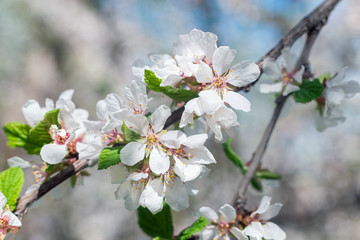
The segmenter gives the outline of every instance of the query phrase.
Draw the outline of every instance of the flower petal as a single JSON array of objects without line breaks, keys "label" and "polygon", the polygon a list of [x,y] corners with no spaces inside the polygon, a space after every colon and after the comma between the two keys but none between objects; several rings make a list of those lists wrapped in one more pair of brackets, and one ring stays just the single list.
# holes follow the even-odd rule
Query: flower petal
[{"label": "flower petal", "polygon": [[219,218],[216,212],[212,209],[208,207],[201,207],[199,210],[201,216],[205,217],[209,222],[212,222],[218,220]]},{"label": "flower petal", "polygon": [[0,191],[0,211],[2,211],[6,204],[7,200],[4,194]]},{"label": "flower petal", "polygon": [[200,240],[213,240],[215,235],[217,231],[215,228],[216,227],[210,226],[212,227],[205,228],[200,234]]},{"label": "flower petal", "polygon": [[268,222],[262,225],[264,234],[264,238],[267,239],[283,240],[286,239],[286,233],[277,225],[271,222]]},{"label": "flower petal", "polygon": [[282,89],[283,83],[281,82],[277,83],[271,84],[260,84],[259,91],[262,93],[277,93],[281,91]]},{"label": "flower petal", "polygon": [[248,238],[240,229],[236,227],[232,227],[230,230],[231,233],[239,240],[248,240]]},{"label": "flower petal", "polygon": [[43,160],[44,161],[51,164],[55,164],[59,163],[64,159],[67,154],[67,147],[65,144],[63,145],[53,143],[51,144],[47,144],[42,147],[40,153],[40,155]]},{"label": "flower petal", "polygon": [[256,64],[252,61],[243,61],[238,64],[237,64],[230,68],[230,70],[226,80],[227,82],[234,86],[240,87],[245,86],[253,82],[258,78],[260,74],[260,70],[257,64]]},{"label": "flower petal", "polygon": [[235,109],[240,110],[247,112],[249,112],[251,109],[251,103],[244,97],[241,94],[231,91],[227,92],[224,92],[223,97],[224,102],[228,103],[229,105]]},{"label": "flower petal", "polygon": [[251,237],[253,237],[259,240],[261,240],[264,235],[264,231],[261,223],[256,221],[252,221],[248,226],[246,226],[244,230],[243,230],[245,234]]},{"label": "flower petal", "polygon": [[22,111],[24,116],[26,120],[29,124],[30,126],[34,126],[42,120],[43,120],[45,112],[41,109],[39,103],[35,100],[30,100],[22,106]]},{"label": "flower petal", "polygon": [[187,146],[190,148],[194,148],[203,146],[208,137],[209,136],[205,133],[203,134],[198,134],[187,137],[186,143],[183,144]]},{"label": "flower petal", "polygon": [[111,179],[111,183],[114,184],[121,183],[126,177],[128,173],[128,172],[127,168],[120,164],[119,164],[109,167]]},{"label": "flower petal", "polygon": [[263,66],[263,71],[266,75],[273,76],[276,78],[282,76],[282,73],[281,66],[280,66],[276,63],[274,59],[268,57],[264,59]]},{"label": "flower petal", "polygon": [[150,121],[155,132],[156,133],[160,132],[163,128],[165,124],[166,121],[171,114],[171,112],[170,108],[164,105],[161,105],[153,112],[150,118]]},{"label": "flower petal", "polygon": [[187,164],[184,160],[184,162],[175,156],[173,156],[173,157],[175,161],[175,173],[180,177],[183,182],[191,181],[195,179],[201,174],[203,170],[203,166],[199,164]]},{"label": "flower petal", "polygon": [[200,109],[205,113],[212,114],[218,110],[218,109],[224,105],[223,102],[220,97],[215,90],[204,90],[206,91],[202,91],[199,93],[200,103]]},{"label": "flower petal", "polygon": [[267,211],[262,214],[261,215],[261,220],[268,220],[274,217],[278,214],[281,209],[283,205],[280,203],[276,203],[272,205],[267,209]]},{"label": "flower petal", "polygon": [[187,151],[190,155],[189,163],[196,164],[205,164],[216,163],[216,161],[213,155],[206,147],[202,146],[203,147],[192,148],[194,149],[188,149]]},{"label": "flower petal", "polygon": [[176,130],[172,131],[168,131],[165,133],[161,135],[159,139],[161,143],[165,145],[166,147],[175,149],[180,148],[181,145],[185,143],[186,139],[187,139],[185,134],[183,132]]},{"label": "flower petal", "polygon": [[292,84],[288,84],[285,88],[284,92],[283,93],[284,97],[285,96],[291,93],[299,90],[300,89],[299,87]]},{"label": "flower petal", "polygon": [[186,103],[184,112],[183,113],[181,117],[180,123],[179,125],[181,128],[186,126],[188,123],[192,123],[194,118],[194,114],[198,116],[204,115],[203,114],[204,112],[202,111],[200,103],[201,103],[200,98],[195,98]]},{"label": "flower petal", "polygon": [[268,196],[263,196],[262,198],[259,206],[258,209],[251,214],[251,217],[255,216],[257,214],[262,214],[266,212],[270,206],[270,202],[272,198]]},{"label": "flower petal", "polygon": [[230,67],[235,57],[236,53],[237,52],[233,49],[231,49],[227,46],[222,46],[218,48],[217,48],[214,53],[213,56],[213,62],[212,60],[214,72],[219,76],[225,73]]},{"label": "flower petal", "polygon": [[197,71],[196,72],[195,77],[198,83],[208,83],[212,82],[214,77],[212,69],[206,63],[202,62],[201,61],[198,65]]},{"label": "flower petal", "polygon": [[31,164],[27,161],[19,157],[15,156],[16,157],[12,157],[7,160],[9,167],[15,167],[26,168],[31,167]]},{"label": "flower petal", "polygon": [[163,202],[164,192],[163,194],[164,188],[163,183],[160,178],[156,178],[147,184],[145,189],[142,193],[139,200],[140,205],[149,209],[149,211],[153,213],[151,214],[156,214],[156,213],[161,211],[163,207]]},{"label": "flower petal", "polygon": [[152,172],[153,172],[156,174],[163,174],[167,171],[169,170],[170,164],[169,156],[167,156],[165,152],[162,151],[157,148],[153,148],[150,154],[149,162],[149,166]]},{"label": "flower petal", "polygon": [[173,186],[166,189],[165,198],[166,203],[168,203],[171,208],[176,211],[180,211],[185,209],[189,207],[189,198],[187,189],[185,185],[180,180],[176,178]]},{"label": "flower petal", "polygon": [[135,164],[144,159],[145,156],[145,152],[146,144],[138,142],[130,142],[121,149],[120,154],[120,158],[122,163],[126,165],[131,166],[135,165]]},{"label": "flower petal", "polygon": [[236,212],[234,208],[230,205],[228,204],[226,204],[222,206],[219,210],[219,211],[221,215],[224,219],[227,222],[231,222],[235,220],[236,218]]}]

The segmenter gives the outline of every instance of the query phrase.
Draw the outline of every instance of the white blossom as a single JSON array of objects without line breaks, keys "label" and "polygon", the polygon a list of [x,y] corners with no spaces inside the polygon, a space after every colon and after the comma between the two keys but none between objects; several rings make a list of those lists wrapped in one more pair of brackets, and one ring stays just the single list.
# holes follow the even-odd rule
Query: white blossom
[{"label": "white blossom", "polygon": [[10,210],[8,205],[6,205],[7,201],[7,200],[3,193],[0,190],[0,239],[4,239],[7,233],[10,231],[14,233],[18,230],[18,228],[22,226],[21,222],[20,221],[17,217],[17,216],[13,214]]}]

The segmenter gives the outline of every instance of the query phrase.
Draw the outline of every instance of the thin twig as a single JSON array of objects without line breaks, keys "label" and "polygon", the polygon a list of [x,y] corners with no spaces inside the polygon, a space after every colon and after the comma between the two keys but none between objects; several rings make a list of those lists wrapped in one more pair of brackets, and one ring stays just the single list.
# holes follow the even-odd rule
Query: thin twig
[{"label": "thin twig", "polygon": [[[288,96],[280,95],[276,100],[276,105],[271,119],[259,144],[250,161],[250,165],[245,175],[241,180],[239,184],[239,189],[236,195],[234,196],[233,203],[240,212],[245,205],[246,201],[245,195],[252,177],[260,165],[261,161],[274,128],[279,117],[281,111],[285,103]],[[310,70],[309,57],[310,52],[321,29],[325,25],[330,12],[339,1],[340,0],[327,0],[313,12],[320,11],[322,18],[317,18],[320,22],[317,24],[312,25],[312,28],[307,28],[307,38],[299,58],[296,65],[298,69],[304,66],[305,70],[302,78],[308,78],[312,76],[312,74]],[[285,42],[283,37],[278,46],[271,50],[267,55],[276,58],[281,51],[277,50],[279,45],[286,46],[281,42]],[[313,14],[311,14],[302,20],[295,28],[295,29],[299,28],[302,29],[303,22],[311,21],[309,20],[314,19]],[[293,30],[291,30],[287,36],[297,35],[293,34]]]}]

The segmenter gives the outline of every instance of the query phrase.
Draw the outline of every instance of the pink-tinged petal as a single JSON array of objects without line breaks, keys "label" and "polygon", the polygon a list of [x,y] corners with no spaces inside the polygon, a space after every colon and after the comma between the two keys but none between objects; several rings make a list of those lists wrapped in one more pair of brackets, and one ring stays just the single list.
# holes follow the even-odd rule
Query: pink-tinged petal
[{"label": "pink-tinged petal", "polygon": [[222,46],[218,48],[214,51],[212,63],[215,74],[219,76],[225,73],[230,67],[235,57],[236,53],[237,52],[233,49],[231,49],[227,46]]},{"label": "pink-tinged petal", "polygon": [[153,172],[156,174],[163,174],[167,171],[169,170],[170,164],[169,156],[167,156],[165,152],[162,151],[157,148],[153,148],[150,154],[149,162],[149,166],[152,172]]},{"label": "pink-tinged petal", "polygon": [[187,137],[186,143],[184,143],[184,145],[190,148],[194,148],[203,146],[208,137],[209,136],[205,133],[203,134],[198,134],[191,136]]},{"label": "pink-tinged petal", "polygon": [[223,97],[224,102],[228,103],[230,106],[237,110],[241,110],[247,112],[249,112],[251,109],[251,103],[244,97],[241,94],[231,91],[227,92],[224,92]]},{"label": "pink-tinged petal", "polygon": [[149,211],[153,214],[155,214],[161,211],[163,207],[164,187],[163,183],[160,178],[158,178],[151,181],[146,185],[145,189],[142,193],[139,200],[140,205],[149,209]]},{"label": "pink-tinged petal", "polygon": [[126,165],[131,166],[135,165],[135,164],[144,159],[145,156],[145,152],[146,144],[138,142],[130,142],[121,149],[120,154],[120,158],[122,163]]},{"label": "pink-tinged petal", "polygon": [[281,209],[283,205],[280,203],[276,203],[272,205],[267,209],[267,211],[260,215],[260,219],[263,220],[268,220],[274,217],[278,214]]},{"label": "pink-tinged petal", "polygon": [[232,227],[230,230],[230,231],[232,234],[233,235],[239,240],[248,240],[248,238],[240,229],[236,227]]},{"label": "pink-tinged petal", "polygon": [[214,77],[212,69],[206,63],[202,62],[200,62],[196,73],[195,76],[198,83],[209,83],[213,81]]},{"label": "pink-tinged petal", "polygon": [[275,78],[283,76],[282,75],[282,70],[280,65],[275,62],[276,61],[270,58],[265,58],[263,64],[263,70],[264,74],[275,77]]},{"label": "pink-tinged petal", "polygon": [[43,120],[45,112],[41,109],[39,103],[35,100],[30,100],[22,106],[22,111],[24,116],[26,120],[29,124],[30,126],[34,126],[42,120]]},{"label": "pink-tinged petal", "polygon": [[156,133],[160,132],[163,128],[165,124],[166,121],[171,114],[171,112],[170,108],[164,105],[161,105],[153,112],[150,118],[150,121],[155,132]]},{"label": "pink-tinged petal", "polygon": [[166,189],[165,198],[166,203],[174,210],[176,211],[180,211],[185,209],[189,207],[189,199],[188,192],[186,187],[179,179],[175,179],[174,185],[173,186]]},{"label": "pink-tinged petal", "polygon": [[216,235],[217,231],[214,226],[210,226],[212,227],[206,228],[200,233],[200,240],[213,240],[215,235]]},{"label": "pink-tinged petal", "polygon": [[236,218],[236,212],[234,208],[228,204],[226,204],[222,206],[219,210],[219,211],[221,215],[224,219],[227,222],[231,222],[235,220]]},{"label": "pink-tinged petal", "polygon": [[248,236],[253,237],[257,239],[257,240],[261,240],[264,235],[262,224],[259,222],[254,221],[249,224],[251,225],[246,226],[244,230],[242,231]]},{"label": "pink-tinged petal", "polygon": [[237,64],[230,68],[230,70],[226,80],[229,84],[239,87],[245,86],[253,82],[258,78],[260,74],[260,70],[257,64],[256,64],[252,61],[243,61],[238,64]]},{"label": "pink-tinged petal", "polygon": [[260,89],[259,89],[261,93],[279,93],[282,89],[283,83],[281,82],[277,83],[271,84],[260,84]]},{"label": "pink-tinged petal", "polygon": [[186,136],[183,132],[176,130],[172,131],[168,131],[165,133],[161,135],[159,139],[161,143],[165,145],[166,147],[171,148],[177,149],[178,148],[185,143],[187,138]]},{"label": "pink-tinged petal", "polygon": [[272,198],[268,196],[263,196],[259,205],[258,209],[254,212],[251,214],[251,218],[252,217],[256,216],[256,214],[262,214],[266,212],[270,206],[270,202]]},{"label": "pink-tinged petal", "polygon": [[217,221],[219,218],[219,217],[216,212],[212,209],[208,207],[201,207],[199,210],[201,216],[205,217],[209,222]]},{"label": "pink-tinged petal", "polygon": [[264,238],[267,239],[282,240],[286,239],[286,233],[277,225],[271,222],[268,222],[262,225],[264,234]]},{"label": "pink-tinged petal", "polygon": [[40,153],[42,160],[50,164],[57,164],[61,162],[65,157],[67,154],[67,147],[65,144],[63,145],[53,143],[51,144],[47,144],[42,147]]},{"label": "pink-tinged petal", "polygon": [[0,211],[2,211],[6,204],[7,200],[4,194],[0,191]]}]

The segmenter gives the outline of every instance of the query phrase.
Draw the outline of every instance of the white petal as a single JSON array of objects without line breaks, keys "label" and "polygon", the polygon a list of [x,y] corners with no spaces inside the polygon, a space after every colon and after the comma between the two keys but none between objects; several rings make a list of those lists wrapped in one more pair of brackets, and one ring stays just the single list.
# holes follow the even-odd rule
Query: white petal
[{"label": "white petal", "polygon": [[264,235],[262,224],[259,222],[254,221],[249,224],[251,225],[246,226],[244,230],[243,230],[246,235],[256,238],[259,240],[261,240]]},{"label": "white petal", "polygon": [[212,209],[208,207],[201,207],[199,210],[201,216],[205,217],[209,222],[212,222],[218,220],[219,218],[216,212]]},{"label": "white petal", "polygon": [[187,137],[186,143],[183,144],[187,146],[190,148],[194,148],[203,146],[208,137],[209,136],[205,133],[203,134],[198,134],[191,136]]},{"label": "white petal", "polygon": [[260,89],[259,89],[261,93],[277,93],[281,91],[282,89],[283,83],[281,82],[277,83],[271,84],[260,84]]},{"label": "white petal", "polygon": [[108,115],[107,108],[105,100],[99,100],[96,104],[96,114],[99,119],[104,120],[107,118],[107,113]]},{"label": "white petal", "polygon": [[231,233],[239,240],[248,240],[248,238],[240,229],[236,227],[232,227],[230,230]]},{"label": "white petal", "polygon": [[156,133],[160,132],[163,128],[165,124],[166,121],[171,114],[171,112],[170,108],[164,105],[162,105],[155,109],[155,110],[151,115],[150,121],[155,132]]},{"label": "white petal", "polygon": [[27,161],[19,157],[15,156],[16,157],[12,157],[7,160],[9,167],[15,167],[26,168],[31,167],[31,164]]},{"label": "white petal", "polygon": [[261,220],[268,220],[274,217],[278,214],[282,207],[282,204],[280,203],[276,203],[272,205],[267,209],[267,211],[262,214],[261,215]]},{"label": "white petal", "polygon": [[63,145],[53,143],[51,144],[47,144],[42,147],[40,153],[40,155],[43,161],[44,161],[51,164],[56,164],[61,162],[67,154],[67,147],[65,144]]},{"label": "white petal", "polygon": [[266,222],[268,223],[263,224],[264,238],[267,239],[282,240],[286,239],[286,233],[277,225],[271,222]]},{"label": "white petal", "polygon": [[345,94],[343,90],[339,88],[327,88],[325,89],[325,93],[326,101],[330,104],[337,105],[341,104],[341,103],[345,97]]},{"label": "white petal", "polygon": [[169,170],[170,164],[169,156],[167,156],[165,152],[162,151],[157,148],[153,148],[150,154],[149,162],[149,166],[152,172],[153,172],[156,174],[163,174],[167,171]]},{"label": "white petal", "polygon": [[161,83],[160,86],[174,86],[178,83],[179,83],[180,80],[184,78],[183,77],[179,75],[174,74],[170,74],[172,75],[168,75]]},{"label": "white petal", "polygon": [[206,63],[202,62],[200,62],[196,73],[195,76],[198,83],[208,83],[212,82],[214,77],[212,69]]},{"label": "white petal", "polygon": [[128,173],[128,172],[127,168],[120,164],[117,164],[117,165],[109,167],[111,179],[111,183],[114,184],[121,183],[126,177]]},{"label": "white petal", "polygon": [[236,212],[234,208],[230,205],[228,204],[226,204],[222,206],[219,210],[219,211],[221,215],[224,219],[227,222],[231,222],[236,219]]},{"label": "white petal", "polygon": [[144,111],[147,106],[147,101],[146,86],[144,83],[134,80],[132,80],[130,85],[125,86],[125,95],[128,101],[129,106],[133,106],[135,109],[140,110],[140,109]]},{"label": "white petal", "polygon": [[180,177],[183,182],[191,181],[195,179],[201,174],[203,170],[203,166],[199,164],[187,164],[184,159],[184,162],[179,159],[175,156],[173,156],[173,157],[175,161],[175,173]]},{"label": "white petal", "polygon": [[260,74],[260,70],[257,64],[256,64],[252,61],[243,61],[238,64],[237,64],[230,68],[230,71],[227,77],[226,81],[232,85],[239,87],[245,86],[253,82],[258,78]]},{"label": "white petal", "polygon": [[264,59],[263,66],[263,72],[267,75],[274,76],[276,78],[282,76],[282,71],[281,66],[280,66],[272,59],[267,57],[267,58]]},{"label": "white petal", "polygon": [[4,194],[0,191],[0,211],[2,211],[6,204],[7,200]]},{"label": "white petal", "polygon": [[206,113],[211,114],[215,112],[221,107],[224,105],[223,102],[217,92],[213,90],[204,90],[206,91],[201,91],[199,94],[200,102],[199,102],[202,112]]},{"label": "white petal", "polygon": [[177,179],[175,179],[174,185],[171,187],[168,186],[166,190],[165,196],[165,200],[173,210],[178,211],[184,210],[185,209],[189,207],[189,198],[188,193],[186,187],[182,182]]},{"label": "white petal", "polygon": [[217,231],[215,228],[216,227],[208,227],[210,228],[206,228],[201,232],[200,236],[200,240],[213,240],[215,235]]},{"label": "white petal", "polygon": [[130,174],[127,179],[127,180],[132,181],[141,181],[139,180],[144,179],[148,178],[149,174],[148,176],[148,173],[144,173],[140,172],[140,173],[135,172],[135,173]]},{"label": "white petal", "polygon": [[291,93],[299,90],[300,89],[299,87],[292,84],[288,84],[285,88],[284,92],[283,93],[284,97],[285,96]]},{"label": "white petal", "polygon": [[235,109],[240,110],[247,112],[249,112],[251,109],[251,103],[244,97],[241,94],[231,91],[227,92],[224,92],[223,97],[224,102],[228,103],[229,105]]},{"label": "white petal", "polygon": [[41,110],[39,103],[35,100],[30,100],[22,106],[22,111],[26,120],[29,124],[30,126],[34,126],[42,120],[43,120],[45,112]]},{"label": "white petal", "polygon": [[140,205],[149,209],[149,211],[153,213],[151,214],[156,214],[156,213],[161,211],[163,207],[164,187],[162,182],[160,178],[158,178],[153,180],[147,184],[145,189],[141,195],[139,201]]},{"label": "white petal", "polygon": [[181,145],[185,143],[186,139],[186,135],[183,132],[176,130],[172,131],[169,131],[161,135],[159,141],[160,139],[160,142],[169,148],[173,148],[175,149],[180,148]]},{"label": "white petal", "polygon": [[9,225],[12,226],[20,227],[22,226],[21,221],[16,217],[18,216],[14,215],[10,210],[8,211],[7,211],[3,214],[9,217],[10,218]]},{"label": "white petal", "polygon": [[121,149],[120,154],[120,158],[122,163],[126,165],[131,166],[135,165],[135,164],[144,159],[145,156],[145,152],[146,144],[138,142],[130,142]]},{"label": "white petal", "polygon": [[66,90],[60,94],[59,99],[71,100],[73,96],[74,92],[74,89],[70,89]]},{"label": "white petal", "polygon": [[360,92],[360,84],[359,82],[354,80],[350,80],[350,81],[343,82],[341,85],[342,88],[346,94],[346,97],[350,97],[354,95],[353,94]]},{"label": "white petal", "polygon": [[301,66],[301,69],[294,74],[294,78],[297,82],[301,84],[302,83],[303,75],[305,68],[304,66]]},{"label": "white petal", "polygon": [[190,163],[194,164],[198,163],[199,164],[205,164],[216,163],[216,161],[213,155],[206,147],[202,146],[203,147],[192,148],[194,149],[188,149],[187,151],[190,155],[191,156],[189,160]]},{"label": "white petal", "polygon": [[285,47],[281,52],[281,58],[279,60],[281,61],[283,58],[283,62],[282,63],[285,68],[289,71],[293,71],[295,68],[297,60],[297,56],[291,52],[289,47]]},{"label": "white petal", "polygon": [[183,113],[181,117],[180,124],[178,125],[182,128],[185,127],[188,123],[192,123],[193,122],[194,114],[198,116],[200,116],[204,113],[203,112],[200,105],[200,98],[195,98],[186,103],[184,112]]},{"label": "white petal", "polygon": [[213,56],[213,68],[215,73],[219,76],[223,74],[230,68],[231,64],[235,58],[236,52],[234,49],[231,49],[227,46],[222,46],[218,48],[217,48],[214,53]]},{"label": "white petal", "polygon": [[263,196],[262,198],[259,206],[258,209],[251,214],[251,217],[255,216],[257,214],[262,214],[266,212],[270,206],[270,202],[272,198],[268,196]]}]

